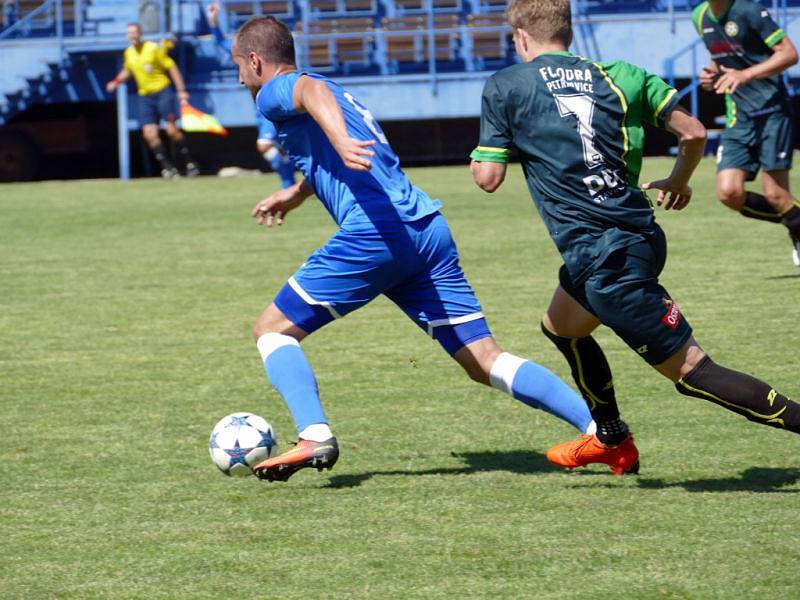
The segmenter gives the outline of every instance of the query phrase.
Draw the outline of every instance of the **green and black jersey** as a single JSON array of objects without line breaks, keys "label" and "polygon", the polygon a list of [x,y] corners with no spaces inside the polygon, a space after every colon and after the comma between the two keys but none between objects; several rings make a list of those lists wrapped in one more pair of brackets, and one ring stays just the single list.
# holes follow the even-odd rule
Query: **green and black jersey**
[{"label": "green and black jersey", "polygon": [[517,147],[532,197],[574,280],[579,282],[587,275],[591,267],[619,248],[641,241],[642,235],[652,235],[656,229],[651,202],[638,187],[644,141],[643,122],[663,127],[665,118],[677,104],[676,91],[659,78],[627,62],[598,63],[564,52],[543,54],[527,63],[507,67],[489,78],[483,91],[480,144],[470,155],[475,161],[506,162],[511,145]]},{"label": "green and black jersey", "polygon": [[[718,17],[713,14],[707,1],[697,6],[692,15],[693,22],[716,65],[741,70],[765,61],[773,54],[771,48],[786,36],[785,31],[778,26],[764,7],[750,0],[731,0],[724,14]],[[738,87],[734,93],[725,95],[726,99],[728,127],[734,126],[736,121],[777,111],[787,102],[788,94],[780,75],[776,74],[768,78],[755,80]]]}]

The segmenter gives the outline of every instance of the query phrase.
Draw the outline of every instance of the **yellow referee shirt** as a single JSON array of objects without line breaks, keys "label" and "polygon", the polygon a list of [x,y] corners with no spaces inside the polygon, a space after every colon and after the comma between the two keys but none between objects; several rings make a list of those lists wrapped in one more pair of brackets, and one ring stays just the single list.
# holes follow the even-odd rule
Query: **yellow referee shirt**
[{"label": "yellow referee shirt", "polygon": [[144,41],[139,51],[133,46],[127,48],[124,53],[124,68],[130,71],[136,81],[139,95],[150,95],[161,91],[170,85],[170,80],[167,74],[168,70],[176,64],[169,56],[164,48],[151,41]]}]

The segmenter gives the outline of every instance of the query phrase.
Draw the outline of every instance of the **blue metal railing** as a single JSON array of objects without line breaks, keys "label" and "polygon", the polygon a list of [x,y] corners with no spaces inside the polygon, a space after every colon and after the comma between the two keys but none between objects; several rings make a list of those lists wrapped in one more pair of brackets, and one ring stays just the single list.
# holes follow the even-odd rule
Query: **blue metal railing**
[{"label": "blue metal railing", "polygon": [[[8,39],[16,35],[25,36],[29,35],[32,30],[52,30],[56,37],[63,40],[63,20],[61,0],[45,0],[42,4],[20,18],[14,20],[14,22],[0,32],[0,40],[4,39]],[[39,22],[43,20],[43,25]],[[18,11],[12,11],[18,14]]]}]

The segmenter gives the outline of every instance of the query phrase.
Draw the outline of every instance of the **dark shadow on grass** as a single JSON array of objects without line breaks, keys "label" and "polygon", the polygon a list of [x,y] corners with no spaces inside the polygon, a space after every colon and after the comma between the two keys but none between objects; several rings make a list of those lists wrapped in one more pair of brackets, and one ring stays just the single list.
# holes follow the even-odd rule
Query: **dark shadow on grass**
[{"label": "dark shadow on grass", "polygon": [[543,454],[527,451],[512,451],[504,452],[451,453],[452,457],[461,459],[465,464],[460,467],[437,468],[418,470],[408,470],[400,469],[396,470],[374,471],[366,473],[347,475],[333,475],[327,487],[334,488],[349,488],[356,487],[376,476],[414,476],[437,475],[461,475],[482,472],[503,471],[519,474],[531,474],[547,472],[553,473],[554,469]]},{"label": "dark shadow on grass", "polygon": [[[743,471],[739,477],[727,477],[716,479],[703,479],[669,482],[656,478],[649,478],[641,476],[636,477],[636,483],[642,489],[657,489],[682,488],[690,492],[699,492],[703,493],[716,492],[782,493],[799,493],[799,489],[783,489],[800,481],[800,469],[788,468],[789,469],[752,467]],[[599,485],[610,487],[614,484],[608,483]],[[596,485],[585,487],[598,487]]]},{"label": "dark shadow on grass", "polygon": [[800,481],[800,469],[789,469],[753,467],[743,471],[740,477],[731,477],[716,479],[706,479],[690,480],[681,482],[665,483],[661,480],[640,478],[637,485],[644,489],[658,489],[674,487],[680,487],[690,492],[744,492],[767,493],[798,493],[800,490],[794,489],[781,489]]},{"label": "dark shadow on grass", "polygon": [[767,277],[764,279],[769,280],[774,280],[791,279],[800,278],[800,273],[795,273],[797,274],[792,274],[780,275]]}]

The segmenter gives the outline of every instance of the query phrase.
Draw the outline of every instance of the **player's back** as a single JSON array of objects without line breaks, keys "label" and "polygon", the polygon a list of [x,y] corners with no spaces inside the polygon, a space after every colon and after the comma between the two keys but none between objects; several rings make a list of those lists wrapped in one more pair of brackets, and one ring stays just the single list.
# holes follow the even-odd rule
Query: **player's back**
[{"label": "player's back", "polygon": [[[659,124],[676,102],[675,91],[658,78],[626,62],[598,63],[564,52],[542,54],[529,62],[508,67],[492,76],[485,86],[481,143],[501,147],[511,143],[517,147],[531,193],[554,241],[564,256],[578,254],[574,260],[577,270],[581,270],[599,256],[597,247],[603,247],[603,252],[626,244],[639,232],[651,233],[655,227],[652,207],[647,197],[638,187],[644,138],[643,121]],[[493,123],[497,123],[498,131],[493,135]],[[480,160],[480,147],[475,157]]]},{"label": "player's back", "polygon": [[[262,113],[276,125],[279,143],[287,152],[297,168],[301,170],[328,211],[339,225],[356,225],[389,221],[414,221],[437,211],[441,205],[411,183],[400,167],[400,162],[376,120],[349,92],[325,77],[311,73],[289,73],[275,78],[263,87],[256,100]],[[365,172],[352,170],[346,167],[321,128],[309,114],[295,111],[292,104],[292,89],[300,76],[307,76],[325,82],[333,94],[343,114],[348,134],[357,140],[375,140],[371,169]]]}]

